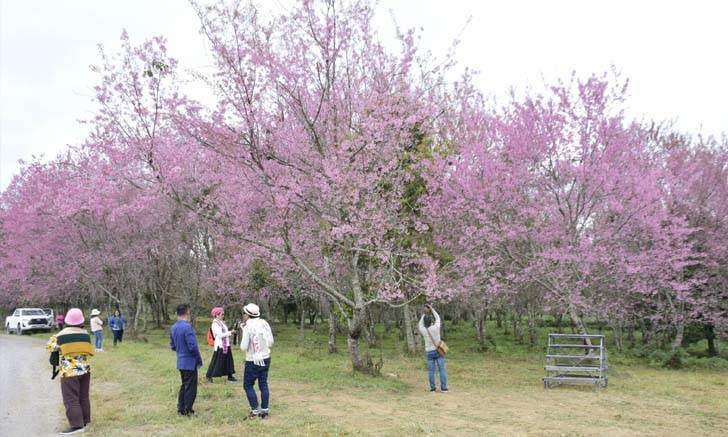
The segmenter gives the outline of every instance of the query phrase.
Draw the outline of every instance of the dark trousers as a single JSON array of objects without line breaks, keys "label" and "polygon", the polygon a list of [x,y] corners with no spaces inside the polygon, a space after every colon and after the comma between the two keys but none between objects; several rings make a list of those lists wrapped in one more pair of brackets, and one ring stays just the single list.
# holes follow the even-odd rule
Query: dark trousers
[{"label": "dark trousers", "polygon": [[119,344],[120,343],[122,342],[124,330],[112,330],[113,338],[113,343],[115,347],[118,341]]},{"label": "dark trousers", "polygon": [[87,373],[81,376],[65,377],[61,377],[61,388],[63,400],[69,425],[73,428],[83,427],[90,422],[91,418],[90,401],[89,394],[91,374]]},{"label": "dark trousers", "polygon": [[267,410],[269,402],[269,392],[267,380],[270,363],[270,358],[264,360],[265,366],[260,366],[256,365],[251,361],[245,361],[244,380],[243,386],[251,408],[254,411],[258,409],[258,401],[254,386],[256,379],[261,393],[261,403],[260,405],[263,410]]},{"label": "dark trousers", "polygon": [[188,414],[193,411],[193,406],[196,398],[198,381],[198,374],[196,369],[194,370],[179,370],[181,377],[181,386],[179,392],[177,410],[179,414]]}]

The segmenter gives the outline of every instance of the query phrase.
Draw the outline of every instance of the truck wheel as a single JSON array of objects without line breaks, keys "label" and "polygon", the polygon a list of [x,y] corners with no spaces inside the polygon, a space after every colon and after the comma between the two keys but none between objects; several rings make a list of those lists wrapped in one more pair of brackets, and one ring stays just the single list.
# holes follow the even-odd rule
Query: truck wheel
[{"label": "truck wheel", "polygon": [[16,334],[18,335],[22,335],[22,331],[20,323],[19,325],[18,323],[17,328]]}]

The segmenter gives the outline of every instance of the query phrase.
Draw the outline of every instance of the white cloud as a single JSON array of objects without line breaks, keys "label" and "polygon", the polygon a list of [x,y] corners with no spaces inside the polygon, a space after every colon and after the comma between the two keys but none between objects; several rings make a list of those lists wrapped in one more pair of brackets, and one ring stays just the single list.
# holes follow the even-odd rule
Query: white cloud
[{"label": "white cloud", "polygon": [[[554,0],[546,1],[380,0],[378,19],[383,37],[392,32],[388,11],[391,7],[402,28],[423,27],[422,43],[436,54],[443,54],[471,16],[458,51],[461,66],[470,66],[482,72],[477,82],[487,92],[500,97],[509,86],[520,88],[560,77],[565,78],[575,69],[580,76],[607,71],[614,65],[631,81],[629,109],[634,116],[660,120],[677,118],[679,129],[716,135],[728,130],[728,84],[728,59],[725,55],[728,29],[724,22],[728,9],[726,2],[700,1],[683,2]],[[181,68],[198,68],[209,63],[194,11],[184,0],[101,2],[92,0],[48,1],[4,1],[0,3],[0,189],[4,189],[18,169],[17,160],[41,154],[53,157],[67,145],[83,140],[86,130],[75,121],[89,116],[94,107],[90,91],[97,80],[87,67],[98,61],[96,43],[102,43],[110,51],[116,51],[121,30],[126,27],[134,41],[161,34],[168,38],[170,53],[179,59]]]}]

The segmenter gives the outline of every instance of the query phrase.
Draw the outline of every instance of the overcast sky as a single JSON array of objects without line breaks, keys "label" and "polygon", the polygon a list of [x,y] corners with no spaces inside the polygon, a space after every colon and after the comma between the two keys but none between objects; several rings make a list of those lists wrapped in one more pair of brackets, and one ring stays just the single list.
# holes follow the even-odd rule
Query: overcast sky
[{"label": "overcast sky", "polygon": [[[679,130],[717,135],[728,131],[728,1],[521,0],[495,1],[475,0],[380,0],[378,21],[383,39],[392,33],[389,9],[393,12],[402,28],[422,28],[422,45],[441,56],[466,23],[472,17],[462,36],[458,56],[461,66],[469,66],[481,72],[477,82],[488,93],[500,97],[512,86],[523,90],[528,84],[538,88],[544,79],[567,78],[574,70],[581,76],[608,71],[613,64],[630,82],[629,114],[639,118],[675,121]],[[167,36],[170,54],[179,60],[182,70],[198,70],[210,65],[195,15],[186,0],[0,0],[0,190],[4,190],[19,168],[18,159],[30,160],[34,154],[52,158],[68,145],[82,142],[87,130],[75,120],[89,117],[95,107],[90,95],[96,79],[87,66],[98,62],[98,44],[115,53],[122,29],[126,28],[134,42],[159,34]],[[265,0],[266,5],[287,5],[290,0]]]}]

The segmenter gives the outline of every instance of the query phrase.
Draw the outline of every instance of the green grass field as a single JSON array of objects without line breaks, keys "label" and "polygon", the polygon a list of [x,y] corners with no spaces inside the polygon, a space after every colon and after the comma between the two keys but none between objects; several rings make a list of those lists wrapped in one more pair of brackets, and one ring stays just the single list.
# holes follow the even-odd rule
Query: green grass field
[{"label": "green grass field", "polygon": [[[241,383],[230,384],[218,377],[212,385],[203,381],[211,353],[202,334],[198,335],[206,365],[201,369],[195,418],[177,417],[176,398],[180,378],[175,368],[175,355],[168,347],[168,331],[150,331],[142,342],[129,339],[115,349],[106,335],[105,351],[93,359],[92,400],[92,423],[86,431],[92,435],[211,435],[475,435],[728,435],[728,370],[713,368],[665,369],[636,358],[610,351],[610,387],[595,392],[592,388],[567,386],[543,390],[544,349],[515,344],[489,324],[498,349],[484,353],[476,351],[472,325],[463,323],[449,329],[447,339],[451,352],[446,359],[450,393],[429,393],[425,358],[407,355],[395,329],[383,334],[385,347],[371,351],[378,358],[381,352],[384,358],[383,376],[373,377],[352,374],[345,347],[347,338],[339,336],[339,354],[327,354],[325,328],[317,334],[307,329],[303,340],[295,326],[274,325],[276,340],[269,379],[271,391],[270,420],[244,420],[249,410]],[[237,376],[242,379],[243,354],[235,348]],[[548,328],[539,330],[542,345]]]}]

